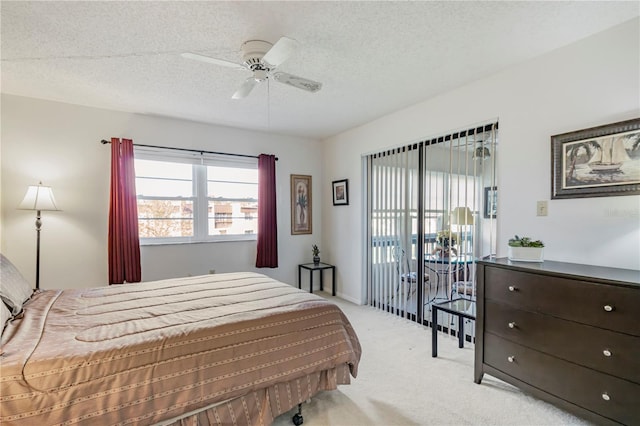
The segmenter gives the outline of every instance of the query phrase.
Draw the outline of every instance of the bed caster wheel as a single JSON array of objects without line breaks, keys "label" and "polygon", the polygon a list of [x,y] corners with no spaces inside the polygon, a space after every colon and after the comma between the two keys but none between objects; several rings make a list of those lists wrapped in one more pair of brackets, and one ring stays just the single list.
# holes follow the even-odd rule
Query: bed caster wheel
[{"label": "bed caster wheel", "polygon": [[298,413],[297,413],[292,417],[292,421],[295,426],[299,426],[299,425],[303,424],[303,418],[301,410],[301,404],[298,404]]},{"label": "bed caster wheel", "polygon": [[294,425],[298,426],[302,424],[303,424],[303,417],[300,413],[296,414],[292,417],[292,421]]}]

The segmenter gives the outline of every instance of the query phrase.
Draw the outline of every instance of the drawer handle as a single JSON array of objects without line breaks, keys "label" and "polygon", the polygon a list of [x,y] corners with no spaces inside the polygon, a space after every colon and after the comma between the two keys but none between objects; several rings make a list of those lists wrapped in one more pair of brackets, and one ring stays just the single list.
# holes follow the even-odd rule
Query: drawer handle
[{"label": "drawer handle", "polygon": [[516,287],[512,285],[510,285],[509,287],[508,285],[508,289],[510,292],[514,292],[517,291],[517,287]]},{"label": "drawer handle", "polygon": [[509,322],[508,325],[508,327],[512,329],[516,328],[516,323],[514,322]]},{"label": "drawer handle", "polygon": [[602,397],[602,399],[606,401],[610,401],[611,397],[605,392],[601,395]]},{"label": "drawer handle", "polygon": [[507,358],[508,362],[512,363],[515,362],[515,356],[508,356]]},{"label": "drawer handle", "polygon": [[613,306],[609,305],[604,305],[604,310],[608,312],[612,312],[614,310]]},{"label": "drawer handle", "polygon": [[612,352],[608,349],[604,349],[603,352],[604,356],[609,357],[613,356],[612,355]]}]

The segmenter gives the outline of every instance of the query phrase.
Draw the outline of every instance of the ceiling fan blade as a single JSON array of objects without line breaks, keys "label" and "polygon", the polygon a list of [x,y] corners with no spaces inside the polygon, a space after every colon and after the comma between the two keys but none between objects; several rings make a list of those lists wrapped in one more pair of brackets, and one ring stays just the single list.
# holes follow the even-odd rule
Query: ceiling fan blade
[{"label": "ceiling fan blade", "polygon": [[317,82],[290,74],[282,72],[277,72],[272,75],[276,81],[304,90],[311,92],[315,92],[319,91],[322,87],[322,83]]},{"label": "ceiling fan blade", "polygon": [[237,91],[233,94],[232,99],[240,99],[246,97],[252,90],[257,84],[258,82],[254,77],[250,77],[245,80],[245,81]]},{"label": "ceiling fan blade", "polygon": [[186,52],[181,54],[182,57],[189,59],[213,64],[232,68],[242,70],[247,70],[243,65],[228,61],[188,52]]},{"label": "ceiling fan blade", "polygon": [[299,43],[295,40],[287,37],[281,37],[271,48],[263,57],[263,61],[269,64],[273,69],[282,63],[294,52],[297,47]]}]

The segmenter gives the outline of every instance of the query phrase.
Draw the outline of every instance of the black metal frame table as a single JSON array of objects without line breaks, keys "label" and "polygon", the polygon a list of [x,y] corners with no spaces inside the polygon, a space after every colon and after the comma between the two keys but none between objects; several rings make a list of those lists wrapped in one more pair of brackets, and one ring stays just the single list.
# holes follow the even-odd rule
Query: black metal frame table
[{"label": "black metal frame table", "polygon": [[437,357],[437,314],[439,310],[454,315],[458,315],[458,329],[457,331],[459,344],[459,348],[464,348],[464,318],[476,321],[476,302],[468,299],[460,298],[461,299],[450,300],[432,305],[432,357]]},{"label": "black metal frame table", "polygon": [[[450,285],[454,282],[459,280],[460,275],[466,277],[470,277],[469,272],[469,265],[475,263],[475,258],[463,256],[447,258],[443,258],[432,255],[425,255],[425,268],[435,274],[436,278],[436,290],[434,296],[427,303],[431,303],[438,299],[449,300],[451,293]],[[438,296],[441,286],[442,282],[446,294],[442,297]]]},{"label": "black metal frame table", "polygon": [[320,273],[320,290],[323,291],[323,271],[326,269],[332,269],[332,296],[336,296],[336,281],[335,266],[321,262],[317,264],[313,263],[301,264],[298,265],[298,288],[301,289],[301,275],[302,269],[309,270],[310,282],[310,287],[309,289],[310,293],[313,293],[313,272],[319,269]]}]

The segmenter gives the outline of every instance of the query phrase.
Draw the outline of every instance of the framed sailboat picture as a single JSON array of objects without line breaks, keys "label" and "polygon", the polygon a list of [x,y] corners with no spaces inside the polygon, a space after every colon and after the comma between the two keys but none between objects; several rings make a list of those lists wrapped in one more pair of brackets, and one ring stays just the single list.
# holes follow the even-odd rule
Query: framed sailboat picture
[{"label": "framed sailboat picture", "polygon": [[635,195],[640,194],[640,118],[607,125],[551,136],[552,154],[552,178],[551,199],[610,196]]}]

